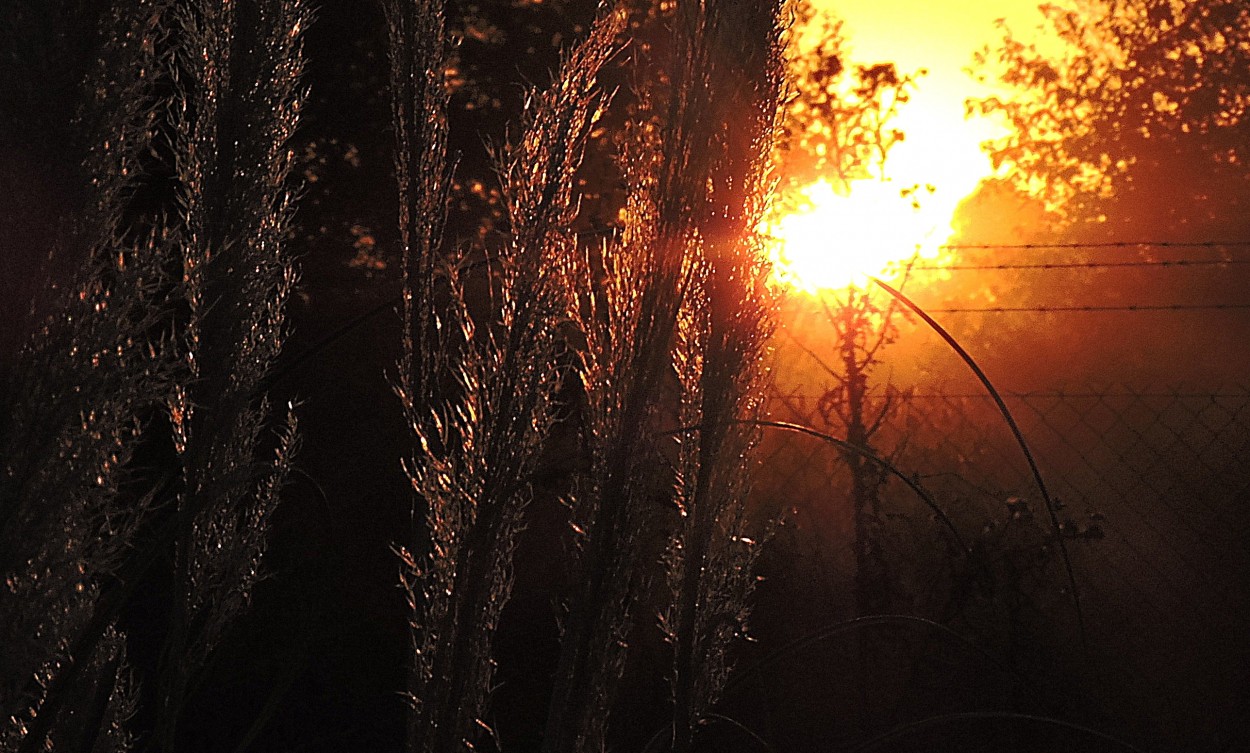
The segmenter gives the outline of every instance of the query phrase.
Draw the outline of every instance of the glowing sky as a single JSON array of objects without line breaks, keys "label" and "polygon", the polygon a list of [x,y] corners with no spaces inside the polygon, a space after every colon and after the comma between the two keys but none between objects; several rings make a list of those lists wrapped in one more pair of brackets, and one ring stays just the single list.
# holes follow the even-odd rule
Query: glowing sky
[{"label": "glowing sky", "polygon": [[[1004,18],[1016,34],[1025,38],[1041,21],[1037,0],[815,0],[816,7],[827,8],[844,20],[851,64],[895,63],[902,73],[927,70],[895,122],[907,137],[892,149],[884,172],[890,186],[853,187],[850,200],[832,200],[806,216],[791,216],[769,230],[786,241],[779,277],[800,288],[836,287],[858,280],[856,273],[880,274],[883,261],[909,257],[918,247],[930,259],[937,254],[937,246],[947,240],[954,209],[992,169],[980,146],[982,141],[1002,134],[1001,127],[983,119],[965,120],[965,101],[991,93],[964,70],[971,65],[974,51],[1001,38],[994,20]],[[890,198],[898,189],[914,185],[933,185],[935,192],[923,198],[920,214],[911,210],[909,202]],[[838,252],[831,247],[833,237],[842,238],[846,247]],[[811,188],[815,195],[831,194],[826,185]],[[829,226],[836,224],[839,230],[832,234]],[[851,227],[857,220],[867,227]],[[792,275],[783,269],[792,264]]]},{"label": "glowing sky", "polygon": [[991,167],[979,148],[980,141],[1002,132],[983,120],[969,122],[964,119],[964,100],[988,93],[963,70],[970,65],[973,51],[1000,38],[993,21],[1003,17],[1016,32],[1030,31],[1040,19],[1037,0],[943,0],[937,3],[920,0],[818,0],[818,4],[831,9],[844,20],[852,56],[858,63],[895,62],[901,71],[928,70],[907,106],[901,111],[898,123],[908,137],[890,156],[892,177],[906,183],[935,183],[941,193],[967,194]]}]

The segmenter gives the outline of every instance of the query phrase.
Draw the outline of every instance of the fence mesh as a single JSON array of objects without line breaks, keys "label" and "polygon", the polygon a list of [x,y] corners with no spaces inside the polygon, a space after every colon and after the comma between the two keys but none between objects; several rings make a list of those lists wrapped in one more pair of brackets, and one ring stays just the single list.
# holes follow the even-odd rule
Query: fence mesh
[{"label": "fence mesh", "polygon": [[[1127,719],[1145,710],[1163,716],[1162,726],[1180,734],[1187,729],[1225,727],[1244,702],[1228,695],[1250,679],[1244,644],[1250,611],[1250,545],[1250,463],[1250,387],[1171,390],[1120,388],[1113,389],[1011,393],[1002,396],[1032,451],[1058,512],[1084,610],[1090,649],[1096,657],[1098,679]],[[1025,511],[1048,533],[1050,522],[1023,454],[990,395],[926,391],[895,395],[871,443],[873,450],[927,490],[969,542],[982,541]],[[802,546],[821,547],[830,572],[853,570],[849,475],[834,447],[796,435],[769,435],[762,446],[762,492],[782,498],[793,517],[819,529]],[[882,487],[881,537],[901,542],[894,550],[909,590],[918,593],[904,609],[938,609],[924,600],[925,578],[940,566],[941,557],[920,554],[944,536],[919,499],[902,482],[885,480]],[[846,428],[822,413],[819,393],[775,393],[768,407],[771,419],[806,423],[839,437]],[[1042,577],[1051,599],[1042,605],[1071,636],[1072,622],[1061,614],[1068,599],[1061,570],[1053,564]],[[1184,694],[1186,708],[1203,708],[1204,717],[1167,720],[1169,695]],[[879,394],[864,406],[869,420],[881,410],[884,398]]]}]

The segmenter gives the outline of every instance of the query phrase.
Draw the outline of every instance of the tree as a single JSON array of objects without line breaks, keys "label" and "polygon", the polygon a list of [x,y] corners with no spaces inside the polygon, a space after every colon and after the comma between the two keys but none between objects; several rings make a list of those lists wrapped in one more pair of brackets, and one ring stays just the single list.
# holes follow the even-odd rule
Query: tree
[{"label": "tree", "polygon": [[[883,180],[891,150],[906,137],[894,122],[900,106],[905,105],[924,71],[903,75],[891,62],[851,66],[841,21],[806,2],[796,4],[796,24],[787,48],[788,80],[792,94],[784,113],[777,159],[781,178],[775,214],[803,210],[803,188],[819,180],[831,184],[840,196],[853,192],[857,183]],[[887,386],[883,397],[871,381],[882,352],[897,336],[898,305],[875,289],[849,285],[845,289],[819,291],[809,307],[796,300],[794,309],[810,308],[811,321],[794,327],[791,335],[797,345],[818,364],[817,377],[834,381],[822,391],[815,411],[805,411],[797,403],[786,401],[795,419],[821,427],[838,427],[853,446],[873,453],[872,438],[894,409],[893,386]],[[854,451],[839,454],[851,472],[850,500],[852,507],[856,577],[854,602],[859,615],[883,611],[889,601],[887,566],[880,550],[878,489],[885,480],[879,468]],[[833,343],[834,354],[826,356],[822,347],[804,344],[812,338],[807,330],[815,330],[820,341]],[[839,248],[836,228],[831,228],[829,254],[856,250]],[[900,193],[914,197],[914,187]]]},{"label": "tree", "polygon": [[[1243,277],[1213,263],[1233,258],[1236,250],[1218,243],[1243,239],[1250,230],[1250,170],[1248,162],[1250,85],[1243,74],[1250,62],[1250,17],[1244,3],[1222,0],[1177,3],[1164,0],[1083,0],[1072,7],[1041,6],[1049,44],[1028,44],[1006,27],[1001,42],[976,54],[976,74],[1002,93],[968,103],[969,113],[993,116],[1008,126],[1008,135],[985,145],[999,173],[962,206],[957,243],[1120,243],[1126,248],[1050,249],[1047,261],[1083,263],[1199,259],[1208,264],[1166,274],[1154,267],[1049,269],[1042,286],[1038,272],[1005,270],[977,279],[977,290],[945,287],[950,300],[977,305],[1010,295],[1011,305],[1042,307],[1236,302],[1250,293]],[[1194,337],[1193,320],[1182,315],[1157,317],[1149,334],[1065,326],[1071,317],[961,317],[962,335],[975,333],[996,372],[1009,374],[1020,387],[1035,385],[1044,364],[1065,360],[1070,378],[1091,381],[1120,380],[1126,368],[1150,382],[1209,381],[1212,373],[1239,380],[1249,367],[1231,333],[1245,322],[1238,311],[1207,311],[1201,338]],[[1002,264],[1000,250],[961,251],[962,262]],[[1132,246],[1139,241],[1194,243],[1195,247]],[[1015,326],[1032,328],[1027,353]]]},{"label": "tree", "polygon": [[969,112],[998,117],[1010,127],[1012,133],[987,145],[988,153],[1011,187],[1038,198],[1068,227],[1107,226],[1085,231],[1118,236],[1138,235],[1183,240],[1235,235],[1244,230],[1250,196],[1249,139],[1250,82],[1244,74],[1250,63],[1250,9],[1236,0],[1201,0],[1179,3],[1168,0],[1081,0],[1071,9],[1049,4],[1041,7],[1047,25],[1061,43],[1057,52],[1021,42],[1008,28],[998,48],[982,50],[975,58],[981,80],[1007,87],[1008,93],[969,103]]},{"label": "tree", "polygon": [[783,201],[781,212],[793,208],[793,193],[806,184],[822,179],[831,182],[840,193],[848,192],[852,181],[882,178],[890,149],[906,137],[893,123],[899,107],[905,104],[924,71],[901,74],[893,63],[849,64],[850,49],[841,21],[827,11],[818,10],[809,0],[794,4],[795,17],[787,50],[787,82],[790,92],[781,126],[777,158],[781,178],[779,193]]}]

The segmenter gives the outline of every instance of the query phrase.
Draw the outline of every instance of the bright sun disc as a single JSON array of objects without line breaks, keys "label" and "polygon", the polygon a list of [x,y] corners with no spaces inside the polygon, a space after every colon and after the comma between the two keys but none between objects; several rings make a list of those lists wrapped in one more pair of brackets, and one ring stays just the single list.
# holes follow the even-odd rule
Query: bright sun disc
[{"label": "bright sun disc", "polygon": [[927,193],[919,197],[917,208],[911,197],[902,196],[898,185],[888,181],[861,181],[854,183],[848,195],[840,194],[829,181],[820,180],[801,189],[797,210],[765,221],[761,231],[770,238],[775,280],[779,283],[813,293],[823,289],[840,289],[850,285],[863,286],[868,276],[894,277],[910,260],[919,259],[930,265],[940,258],[941,246],[952,234],[950,224],[952,207],[940,206]]}]

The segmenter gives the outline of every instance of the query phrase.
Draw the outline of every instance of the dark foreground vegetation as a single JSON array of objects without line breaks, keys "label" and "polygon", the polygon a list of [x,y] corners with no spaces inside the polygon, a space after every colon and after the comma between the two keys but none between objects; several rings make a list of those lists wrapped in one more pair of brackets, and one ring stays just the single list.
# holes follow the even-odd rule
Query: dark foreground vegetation
[{"label": "dark foreground vegetation", "polygon": [[[13,0],[0,24],[0,316],[0,706],[0,751],[315,751],[892,749],[1131,750],[1151,747],[1150,728],[1185,743],[1177,723],[1127,718],[1096,678],[1067,548],[1096,538],[1091,528],[1061,528],[1053,500],[1004,498],[992,524],[898,469],[905,454],[877,457],[885,406],[869,384],[881,344],[894,336],[873,302],[827,323],[845,345],[837,381],[804,426],[784,426],[765,415],[769,341],[779,311],[756,230],[773,186],[824,170],[850,174],[896,139],[872,108],[915,82],[887,65],[848,69],[835,43],[805,62],[788,100],[784,56],[788,7],[759,0],[595,3],[398,0],[313,6],[303,0],[129,0],[112,4]],[[752,474],[764,432],[796,432],[827,448],[841,470],[809,497],[845,501],[850,556],[815,568],[791,518],[800,491],[777,467]],[[1147,160],[1120,166],[1083,132],[1065,135],[1068,152],[1000,145],[995,157],[1056,181],[1081,162],[1114,164],[1113,183]],[[790,120],[795,100],[832,121],[840,162],[772,171],[776,153],[817,149]],[[1008,44],[1005,81],[1062,101],[1073,93]],[[1115,209],[1047,195],[1048,232],[1094,233],[1076,215]],[[1229,73],[1220,117],[1193,120],[1203,134],[1241,126],[1246,82]],[[1243,142],[1210,149],[1170,135],[1220,165],[1220,180],[1244,186]],[[1196,733],[1195,747],[1231,750],[1244,739],[1223,715]],[[1246,51],[1223,4],[1210,2],[1224,50]],[[1185,115],[1191,82],[1176,80],[1162,112]],[[829,87],[849,75],[859,96],[839,101]],[[1038,122],[1027,110],[986,103],[1025,124]],[[910,495],[906,516],[888,501],[886,487]],[[1231,212],[1199,203],[1201,217]],[[1166,8],[1142,1],[1144,19]],[[1108,192],[1073,184],[1082,198]],[[1115,98],[1108,111],[1138,113]]]}]

